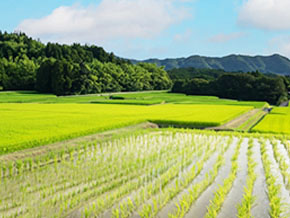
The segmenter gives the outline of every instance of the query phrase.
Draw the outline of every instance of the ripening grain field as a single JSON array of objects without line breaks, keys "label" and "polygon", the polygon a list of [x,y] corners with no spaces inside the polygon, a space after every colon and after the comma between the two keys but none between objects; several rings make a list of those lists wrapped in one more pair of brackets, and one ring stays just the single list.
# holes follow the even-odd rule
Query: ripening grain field
[{"label": "ripening grain field", "polygon": [[226,218],[236,217],[243,218],[255,217],[259,218],[269,217],[273,218],[284,217],[290,217],[290,199],[289,195],[290,187],[288,183],[290,179],[290,142],[287,136],[245,135],[234,133],[220,133],[205,131],[181,130],[163,129],[165,130],[150,130],[124,135],[112,140],[84,143],[72,149],[56,151],[45,157],[6,162],[1,164],[0,209],[0,217],[122,217],[166,217],[211,218],[215,217]]},{"label": "ripening grain field", "polygon": [[170,125],[178,125],[190,127],[201,127],[218,126],[254,108],[253,107],[245,106],[215,105],[178,105],[168,104],[152,106],[120,105],[68,104],[0,104],[0,154],[3,154],[67,139],[75,138],[81,136],[92,134],[110,129],[114,129],[146,121],[150,121]]},{"label": "ripening grain field", "polygon": [[257,132],[261,132],[276,133],[290,134],[290,107],[277,107],[273,109],[270,114],[267,115],[257,126],[253,128],[253,131]]}]

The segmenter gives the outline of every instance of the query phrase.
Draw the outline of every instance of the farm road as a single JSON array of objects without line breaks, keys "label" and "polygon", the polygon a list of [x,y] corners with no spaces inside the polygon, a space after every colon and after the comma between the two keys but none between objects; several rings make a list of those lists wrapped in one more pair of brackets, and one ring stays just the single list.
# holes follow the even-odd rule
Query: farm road
[{"label": "farm road", "polygon": [[[223,125],[218,127],[214,127],[208,128],[208,129],[220,131],[225,130],[233,130],[238,128],[242,125],[247,122],[252,118],[256,116],[257,114],[261,112],[261,109],[254,109],[250,111],[244,114],[243,114],[237,118],[230,121]],[[268,113],[265,111],[263,111],[263,116],[264,116]],[[253,125],[256,123],[254,122],[249,124]],[[253,121],[255,121],[254,119]]]}]

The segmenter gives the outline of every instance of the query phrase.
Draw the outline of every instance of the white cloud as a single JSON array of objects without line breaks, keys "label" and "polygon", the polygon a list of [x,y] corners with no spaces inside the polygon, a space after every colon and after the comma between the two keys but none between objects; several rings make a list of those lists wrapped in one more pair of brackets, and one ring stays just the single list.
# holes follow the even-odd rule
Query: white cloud
[{"label": "white cloud", "polygon": [[187,10],[181,7],[176,7],[177,0],[102,0],[98,6],[91,5],[85,8],[80,5],[64,6],[57,8],[48,16],[37,19],[29,19],[25,20],[19,24],[16,30],[24,32],[33,37],[40,38],[45,41],[55,41],[63,43],[81,42],[84,43],[98,43],[107,42],[113,39],[120,39],[124,38],[129,39],[144,38],[149,39],[157,36],[172,25],[184,19],[188,16]]},{"label": "white cloud", "polygon": [[290,30],[290,0],[246,0],[240,10],[238,19],[238,23],[243,25],[256,27],[261,29],[270,30]]},{"label": "white cloud", "polygon": [[241,32],[237,32],[239,33],[222,34],[224,33],[215,35],[208,39],[210,40],[207,41],[214,43],[225,43],[242,37],[246,35],[245,34]]}]

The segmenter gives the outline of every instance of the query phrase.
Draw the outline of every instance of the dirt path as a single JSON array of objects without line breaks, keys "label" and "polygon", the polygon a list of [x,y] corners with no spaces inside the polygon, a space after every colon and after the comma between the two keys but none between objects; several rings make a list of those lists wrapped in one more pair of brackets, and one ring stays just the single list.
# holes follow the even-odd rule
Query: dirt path
[{"label": "dirt path", "polygon": [[42,156],[52,151],[68,147],[75,147],[79,145],[80,143],[85,142],[92,142],[96,140],[108,139],[109,138],[118,134],[123,134],[135,131],[139,129],[155,128],[159,127],[155,124],[148,122],[147,122],[139,124],[135,125],[113,130],[103,132],[87,136],[84,136],[73,139],[68,140],[46,145],[20,151],[0,156],[0,161],[6,161],[17,160],[39,156]]},{"label": "dirt path", "polygon": [[[223,130],[233,130],[237,129],[242,125],[246,123],[252,118],[256,116],[257,114],[261,112],[261,109],[254,109],[242,115],[235,119],[234,119],[223,125],[218,127],[214,127],[208,128],[208,129],[220,131]],[[255,123],[253,119],[253,123],[250,124],[253,125],[258,121],[258,119]],[[268,113],[264,111],[263,116]],[[249,126],[248,128],[250,128]]]}]

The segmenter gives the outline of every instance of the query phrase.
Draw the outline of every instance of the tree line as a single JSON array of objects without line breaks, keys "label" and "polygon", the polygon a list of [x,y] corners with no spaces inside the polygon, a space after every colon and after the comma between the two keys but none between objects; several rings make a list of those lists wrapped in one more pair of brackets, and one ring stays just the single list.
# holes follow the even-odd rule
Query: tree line
[{"label": "tree line", "polygon": [[266,101],[270,104],[275,105],[288,100],[288,94],[290,90],[290,78],[285,76],[271,75],[266,75],[256,71],[256,72],[243,73],[239,72],[225,72],[221,70],[200,70],[192,68],[185,69],[180,69],[181,73],[180,75],[177,68],[169,72],[169,75],[179,75],[174,80],[172,92],[177,93],[184,93],[188,95],[213,95],[222,98],[250,101]]},{"label": "tree line", "polygon": [[57,95],[91,94],[93,93],[123,91],[159,90],[168,89],[172,86],[172,82],[167,73],[162,67],[158,67],[154,64],[141,63],[136,65],[131,64],[130,62],[117,57],[112,53],[108,53],[101,47],[77,44],[69,45],[61,45],[57,43],[50,43],[44,44],[27,36],[23,33],[9,33],[0,31],[0,90],[35,90],[46,93],[53,93]]},{"label": "tree line", "polygon": [[0,90],[35,90],[45,93],[52,93],[59,95],[90,94],[104,92],[134,91],[153,90],[163,90],[172,88],[172,92],[183,93],[190,95],[211,95],[226,98],[244,100],[266,101],[272,104],[277,104],[288,99],[288,94],[290,90],[290,78],[286,76],[270,75],[265,75],[258,72],[245,73],[239,72],[226,72],[222,70],[210,69],[202,69],[188,68],[174,69],[166,72],[163,67],[159,67],[154,64],[144,63],[132,64],[130,61],[119,58],[112,53],[108,53],[101,47],[93,45],[83,45],[77,44],[67,45],[63,45],[56,43],[50,43],[44,44],[27,36],[23,33],[9,33],[0,31]]}]

